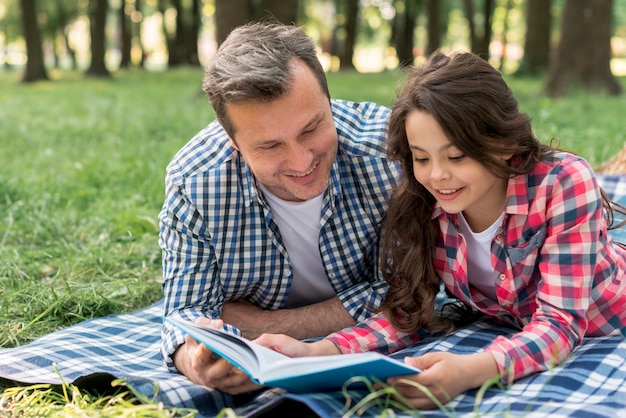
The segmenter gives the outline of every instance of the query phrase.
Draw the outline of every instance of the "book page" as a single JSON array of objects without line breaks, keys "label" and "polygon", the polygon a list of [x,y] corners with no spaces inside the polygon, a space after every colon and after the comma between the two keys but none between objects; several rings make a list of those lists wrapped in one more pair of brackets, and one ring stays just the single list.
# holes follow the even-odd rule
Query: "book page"
[{"label": "book page", "polygon": [[205,345],[217,355],[224,358],[252,378],[258,381],[262,372],[263,367],[282,361],[292,359],[287,356],[275,351],[262,346],[244,338],[229,333],[221,329],[216,329],[194,323],[190,321],[174,318],[164,318],[169,322],[175,325],[195,339]]}]

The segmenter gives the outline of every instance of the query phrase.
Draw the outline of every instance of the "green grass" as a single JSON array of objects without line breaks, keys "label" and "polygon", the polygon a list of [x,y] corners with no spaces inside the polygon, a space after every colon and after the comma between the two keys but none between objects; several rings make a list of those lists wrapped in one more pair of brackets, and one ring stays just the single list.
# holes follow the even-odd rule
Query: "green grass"
[{"label": "green grass", "polygon": [[[175,152],[214,117],[207,100],[200,90],[201,70],[188,68],[161,73],[130,71],[117,73],[112,80],[86,79],[80,74],[51,74],[56,81],[24,85],[18,82],[20,73],[0,72],[0,321],[0,348],[23,345],[39,336],[89,318],[129,311],[144,307],[161,298],[160,278],[161,274],[156,217],[162,204],[165,167]],[[577,91],[566,99],[550,100],[541,93],[543,80],[508,78],[524,110],[532,116],[536,132],[544,140],[559,136],[562,147],[574,150],[596,166],[620,150],[626,141],[622,120],[626,112],[626,97],[609,97]],[[333,97],[391,104],[399,78],[398,73],[382,74],[330,73],[329,81]],[[9,382],[1,382],[0,387],[10,386]]]}]

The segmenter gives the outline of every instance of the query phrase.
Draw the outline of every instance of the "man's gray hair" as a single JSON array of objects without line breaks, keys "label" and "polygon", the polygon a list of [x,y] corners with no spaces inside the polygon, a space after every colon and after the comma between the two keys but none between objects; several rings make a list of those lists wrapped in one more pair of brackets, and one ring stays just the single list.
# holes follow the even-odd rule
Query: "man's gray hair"
[{"label": "man's gray hair", "polygon": [[298,59],[305,63],[314,73],[323,92],[330,98],[325,72],[317,56],[314,42],[301,28],[291,25],[262,22],[256,22],[241,26],[233,30],[220,46],[215,56],[206,69],[202,86],[207,95],[219,122],[232,138],[235,132],[226,110],[226,105],[249,99],[269,101],[279,98],[290,89],[292,81],[292,67],[294,59]]}]

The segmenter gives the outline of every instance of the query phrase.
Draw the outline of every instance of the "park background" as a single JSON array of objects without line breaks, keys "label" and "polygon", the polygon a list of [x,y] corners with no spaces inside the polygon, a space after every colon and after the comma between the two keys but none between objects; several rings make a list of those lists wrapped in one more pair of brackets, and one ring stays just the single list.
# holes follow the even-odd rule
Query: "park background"
[{"label": "park background", "polygon": [[[0,0],[0,325],[0,348],[21,346],[39,336],[87,319],[142,308],[161,299],[161,264],[156,217],[163,201],[165,167],[175,152],[214,117],[200,86],[203,68],[225,35],[235,26],[270,15],[279,20],[299,24],[315,39],[328,75],[332,97],[358,101],[369,100],[390,106],[406,65],[421,63],[432,50],[474,50],[503,72],[525,112],[531,115],[535,132],[542,141],[560,140],[560,145],[582,155],[598,168],[620,152],[626,143],[624,86],[626,82],[626,0],[287,0],[277,1],[263,0]],[[0,414],[15,412],[15,405],[0,403]],[[0,391],[14,383],[0,381]]]}]

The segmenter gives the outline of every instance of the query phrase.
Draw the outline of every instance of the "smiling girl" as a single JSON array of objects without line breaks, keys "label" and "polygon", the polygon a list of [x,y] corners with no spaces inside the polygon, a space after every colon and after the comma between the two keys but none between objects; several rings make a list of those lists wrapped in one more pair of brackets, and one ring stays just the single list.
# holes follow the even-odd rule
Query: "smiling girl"
[{"label": "smiling girl", "polygon": [[388,129],[388,153],[401,164],[405,177],[391,198],[383,239],[383,270],[390,287],[382,312],[357,326],[335,333],[316,343],[304,344],[282,336],[264,335],[257,341],[292,356],[373,351],[392,352],[420,341],[428,333],[442,329],[448,322],[435,311],[435,297],[442,282],[448,293],[459,299],[467,309],[491,316],[519,330],[512,337],[499,336],[483,351],[469,355],[435,352],[404,360],[424,371],[408,378],[428,389],[424,392],[395,378],[399,392],[418,408],[435,407],[427,392],[445,402],[498,376],[506,383],[546,369],[564,360],[584,337],[619,335],[626,328],[626,250],[607,236],[607,219],[612,219],[611,203],[604,195],[589,164],[581,158],[539,142],[533,134],[529,117],[518,109],[518,103],[499,72],[486,61],[471,53],[458,53],[448,56],[435,52],[423,67],[412,69],[393,106]]}]

